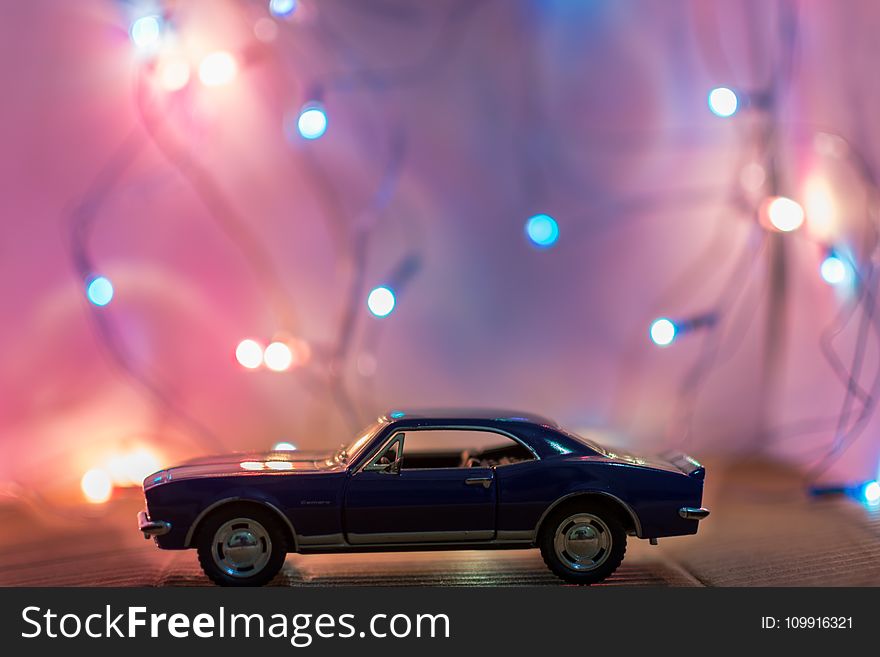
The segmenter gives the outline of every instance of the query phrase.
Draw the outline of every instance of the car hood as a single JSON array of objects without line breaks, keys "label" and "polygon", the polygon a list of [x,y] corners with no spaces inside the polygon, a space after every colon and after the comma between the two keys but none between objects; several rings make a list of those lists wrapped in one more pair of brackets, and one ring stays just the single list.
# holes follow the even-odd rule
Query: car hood
[{"label": "car hood", "polygon": [[184,479],[241,475],[279,474],[291,475],[309,473],[340,471],[344,467],[332,461],[332,452],[278,451],[269,452],[245,452],[199,457],[150,475],[143,481],[145,489],[157,484]]}]

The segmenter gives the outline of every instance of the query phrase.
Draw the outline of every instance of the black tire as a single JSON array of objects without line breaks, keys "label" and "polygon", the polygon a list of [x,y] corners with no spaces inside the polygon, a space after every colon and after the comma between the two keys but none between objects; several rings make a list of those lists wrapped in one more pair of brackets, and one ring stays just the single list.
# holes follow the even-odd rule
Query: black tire
[{"label": "black tire", "polygon": [[607,504],[577,501],[570,503],[565,503],[551,513],[542,525],[538,540],[542,556],[549,569],[560,578],[571,584],[589,585],[603,581],[617,569],[623,560],[626,549],[626,532],[617,510]]},{"label": "black tire", "polygon": [[[198,530],[196,541],[199,563],[209,579],[221,586],[261,586],[269,582],[278,574],[284,563],[288,549],[287,533],[278,517],[272,512],[257,505],[236,503],[223,506],[203,520]],[[232,550],[237,550],[236,554],[232,555]]]}]

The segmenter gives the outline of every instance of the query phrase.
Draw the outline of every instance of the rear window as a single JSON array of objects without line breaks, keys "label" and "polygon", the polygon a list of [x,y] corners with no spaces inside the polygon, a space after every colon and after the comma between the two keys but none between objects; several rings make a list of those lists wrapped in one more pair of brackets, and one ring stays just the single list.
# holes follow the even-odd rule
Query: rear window
[{"label": "rear window", "polygon": [[604,456],[609,456],[609,452],[596,442],[587,438],[564,429],[559,429],[558,431],[567,437],[585,446],[594,451],[598,454]]}]

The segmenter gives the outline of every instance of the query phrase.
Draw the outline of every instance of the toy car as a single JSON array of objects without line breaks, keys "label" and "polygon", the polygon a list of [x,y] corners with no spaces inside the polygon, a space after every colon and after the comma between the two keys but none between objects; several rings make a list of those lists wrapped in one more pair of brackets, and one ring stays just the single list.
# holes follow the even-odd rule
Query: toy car
[{"label": "toy car", "polygon": [[279,572],[288,552],[309,553],[405,550],[539,548],[549,569],[567,582],[584,585],[599,582],[614,572],[624,557],[628,534],[655,542],[658,537],[693,534],[709,512],[701,506],[705,468],[683,453],[650,460],[611,450],[564,430],[547,418],[511,413],[461,411],[429,413],[389,412],[348,445],[332,453],[276,452],[197,459],[153,474],[144,481],[147,509],[138,515],[139,530],[165,550],[196,548],[203,571],[217,584],[235,586],[266,584]]}]

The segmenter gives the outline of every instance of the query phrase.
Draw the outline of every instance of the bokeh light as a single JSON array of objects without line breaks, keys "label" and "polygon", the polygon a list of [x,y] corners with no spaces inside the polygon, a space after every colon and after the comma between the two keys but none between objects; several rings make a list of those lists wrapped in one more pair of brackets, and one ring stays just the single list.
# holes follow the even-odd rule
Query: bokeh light
[{"label": "bokeh light", "polygon": [[252,471],[256,471],[263,470],[264,466],[263,462],[255,461],[240,461],[240,466],[243,470]]},{"label": "bokeh light", "polygon": [[819,241],[828,243],[834,241],[838,234],[837,210],[831,189],[826,179],[819,176],[810,176],[804,186],[804,197],[806,221],[806,228],[812,238]]},{"label": "bokeh light", "polygon": [[670,320],[666,318],[658,318],[651,323],[650,330],[650,338],[656,345],[664,347],[672,343],[676,337],[677,329],[674,323]]},{"label": "bokeh light", "polygon": [[277,17],[287,17],[293,13],[297,6],[297,0],[270,0],[269,5],[269,9],[272,14]]},{"label": "bokeh light", "polygon": [[292,443],[287,441],[282,441],[277,443],[273,447],[273,451],[294,451],[298,448]]},{"label": "bokeh light", "polygon": [[94,305],[99,306],[106,306],[113,299],[114,291],[111,281],[103,276],[96,276],[89,281],[86,292],[88,300]]},{"label": "bokeh light", "polygon": [[847,282],[849,275],[848,266],[843,260],[834,254],[829,254],[823,261],[820,266],[820,273],[824,281],[831,285],[839,285]]},{"label": "bokeh light", "polygon": [[106,465],[106,471],[109,475],[113,484],[118,487],[140,486],[146,477],[160,469],[159,460],[154,453],[145,448],[140,448],[130,451],[116,454],[109,458]]},{"label": "bokeh light", "polygon": [[159,85],[165,90],[170,92],[177,91],[186,86],[189,81],[191,74],[190,66],[188,62],[185,58],[178,56],[170,56],[161,60],[157,67],[156,74]]},{"label": "bokeh light", "polygon": [[250,339],[245,339],[240,342],[236,348],[235,354],[237,362],[247,369],[256,369],[263,363],[263,348],[257,341]]},{"label": "bokeh light", "polygon": [[539,214],[531,217],[527,220],[525,228],[527,237],[536,246],[540,248],[548,248],[552,246],[557,242],[559,235],[559,230],[558,225],[554,218],[546,214]]},{"label": "bokeh light", "polygon": [[708,104],[711,111],[717,116],[724,118],[730,117],[737,112],[739,102],[736,93],[732,90],[726,87],[718,87],[711,90],[708,96]]},{"label": "bokeh light", "polygon": [[238,65],[235,59],[231,53],[224,51],[217,51],[206,56],[202,61],[199,67],[199,77],[202,83],[206,86],[213,87],[225,85],[231,83],[236,77],[238,70]]},{"label": "bokeh light", "polygon": [[804,223],[804,211],[800,204],[790,198],[779,196],[773,198],[766,203],[766,215],[770,225],[777,230],[784,232],[790,232],[799,228]]},{"label": "bokeh light", "polygon": [[269,469],[281,471],[286,470],[293,470],[294,466],[292,462],[286,461],[267,461],[265,464]]},{"label": "bokeh light", "polygon": [[161,39],[162,27],[162,18],[156,15],[150,15],[137,18],[131,25],[129,32],[132,41],[137,48],[144,50],[149,50],[157,48]]},{"label": "bokeh light", "polygon": [[389,287],[381,286],[373,289],[369,294],[367,300],[367,304],[369,309],[372,314],[378,317],[387,317],[393,310],[396,303],[395,296],[393,292]]},{"label": "bokeh light", "polygon": [[308,104],[301,111],[297,121],[297,128],[299,133],[303,138],[311,140],[318,139],[326,132],[328,121],[326,114],[322,106],[315,104]]},{"label": "bokeh light", "polygon": [[863,493],[863,497],[868,504],[880,504],[880,484],[876,481],[871,481],[864,486]]},{"label": "bokeh light", "polygon": [[270,370],[278,372],[287,370],[291,365],[293,361],[293,355],[287,344],[279,341],[275,341],[268,345],[265,350],[263,359],[265,364]]},{"label": "bokeh light", "polygon": [[82,476],[80,484],[84,497],[91,503],[98,504],[103,503],[108,501],[112,495],[113,485],[111,477],[108,472],[100,468],[94,468],[89,470]]}]

